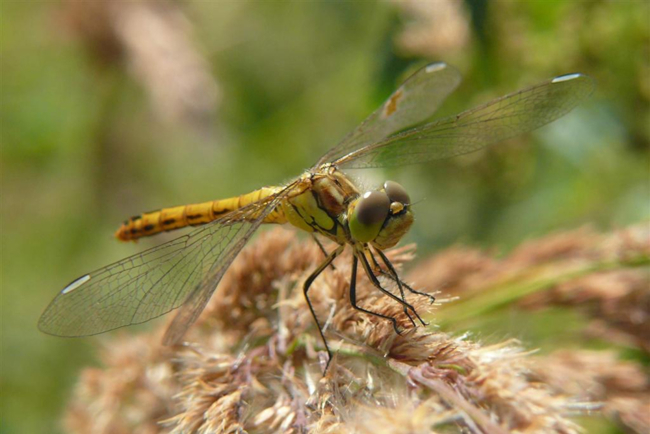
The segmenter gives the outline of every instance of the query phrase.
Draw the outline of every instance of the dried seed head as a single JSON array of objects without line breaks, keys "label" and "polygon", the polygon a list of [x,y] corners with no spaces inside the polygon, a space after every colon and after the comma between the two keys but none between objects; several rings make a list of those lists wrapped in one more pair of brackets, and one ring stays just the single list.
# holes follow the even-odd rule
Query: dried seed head
[{"label": "dried seed head", "polygon": [[[350,256],[347,252],[318,278],[310,293],[316,310],[325,326],[336,357],[324,378],[320,370],[317,350],[323,348],[302,294],[302,284],[323,254],[315,244],[298,240],[293,232],[277,229],[264,234],[235,260],[210,303],[186,338],[191,344],[174,348],[159,347],[163,327],[152,335],[119,337],[109,342],[102,358],[106,368],[85,370],[69,406],[65,425],[70,432],[133,432],[135,426],[154,432],[287,432],[346,433],[375,431],[390,432],[429,432],[453,425],[468,432],[575,433],[579,429],[569,418],[576,408],[594,408],[576,404],[575,397],[586,402],[599,396],[582,396],[577,389],[557,388],[556,379],[542,372],[557,373],[581,359],[548,359],[547,369],[540,371],[516,341],[486,347],[464,336],[453,337],[432,327],[412,329],[401,305],[380,294],[364,276],[358,279],[358,302],[380,313],[395,316],[405,333],[396,336],[389,322],[354,310],[348,300]],[[476,275],[491,276],[492,282],[530,269],[531,260],[494,260],[479,254],[457,250],[440,256],[449,266],[473,271],[456,278],[455,285],[469,295],[478,294]],[[580,388],[615,387],[624,392],[606,405],[627,417],[627,426],[643,426],[632,410],[647,402],[647,386],[637,370],[628,366],[606,376],[586,375]],[[585,261],[621,255],[620,245],[615,252],[596,243],[586,249],[568,249]],[[385,252],[398,269],[414,255],[412,246]],[[408,300],[424,316],[431,307],[428,298],[409,295]],[[583,361],[584,372],[601,370],[606,365]],[[547,267],[557,256],[527,254],[526,258],[544,258]],[[427,272],[419,270],[420,284],[427,285]],[[567,248],[557,258],[558,263],[567,259]],[[439,268],[432,266],[434,278],[439,279]],[[434,312],[438,317],[448,306]]]}]

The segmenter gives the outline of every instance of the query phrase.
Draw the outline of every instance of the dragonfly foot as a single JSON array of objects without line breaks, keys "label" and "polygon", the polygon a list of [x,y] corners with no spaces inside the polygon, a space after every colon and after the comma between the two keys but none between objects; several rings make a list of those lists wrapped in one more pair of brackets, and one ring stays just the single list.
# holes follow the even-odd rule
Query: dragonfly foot
[{"label": "dragonfly foot", "polygon": [[[408,318],[412,324],[413,327],[416,327],[417,325],[416,323],[410,314],[408,308],[404,307],[404,312],[405,314]],[[416,314],[417,316],[417,313]]]},{"label": "dragonfly foot", "polygon": [[401,336],[403,335],[403,333],[399,328],[397,324],[397,321],[393,318],[389,318],[392,322],[395,333]]}]

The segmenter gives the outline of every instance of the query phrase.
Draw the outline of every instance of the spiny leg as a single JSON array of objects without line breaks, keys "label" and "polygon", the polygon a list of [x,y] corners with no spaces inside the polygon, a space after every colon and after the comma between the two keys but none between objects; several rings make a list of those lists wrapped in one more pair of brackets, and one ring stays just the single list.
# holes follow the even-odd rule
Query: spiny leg
[{"label": "spiny leg", "polygon": [[[326,258],[327,258],[329,254],[327,252],[323,245],[314,233],[310,233],[310,234]],[[332,270],[336,270],[336,268],[332,262],[331,266]]]},{"label": "spiny leg", "polygon": [[394,329],[396,333],[402,335],[398,328],[396,319],[393,317],[368,310],[361,307],[357,305],[356,298],[356,289],[357,267],[358,261],[356,253],[353,257],[352,269],[352,273],[350,283],[350,300],[352,307],[362,312],[369,314],[391,321],[393,325]]},{"label": "spiny leg", "polygon": [[328,361],[324,371],[326,371],[332,359],[332,354],[329,347],[322,328],[318,320],[316,313],[310,300],[308,294],[309,289],[314,281],[322,272],[344,249],[345,245],[341,245],[329,255],[326,258],[306,280],[303,286],[304,295],[314,320],[316,324],[328,355]]},{"label": "spiny leg", "polygon": [[366,273],[373,284],[376,288],[396,301],[413,312],[423,325],[426,323],[422,320],[419,316],[413,306],[398,297],[382,287],[376,276],[374,274],[363,252],[358,252],[359,261],[360,261]]},{"label": "spiny leg", "polygon": [[413,289],[412,287],[399,279],[399,277],[394,267],[385,254],[381,250],[377,249],[377,253],[379,254],[383,261],[386,265],[390,272],[389,277],[397,282],[399,282],[405,287],[412,293],[422,296],[428,297],[431,301],[431,303],[434,303],[436,299],[434,295]]},{"label": "spiny leg", "polygon": [[379,249],[374,249],[379,253],[390,272],[387,272],[382,269],[372,252],[370,252],[371,257],[373,261],[373,264],[383,276],[389,278],[397,283],[398,282],[412,293],[422,296],[428,297],[431,301],[431,303],[434,303],[436,299],[432,294],[427,293],[416,290],[409,285],[407,283],[400,279],[394,267],[385,254]]},{"label": "spiny leg", "polygon": [[[370,248],[368,248],[367,251],[372,261],[374,266],[378,272],[396,282],[400,293],[401,299],[406,302],[405,294],[402,286],[402,282],[398,279],[395,279],[391,274],[387,273],[383,270],[381,268]],[[406,306],[404,306],[403,310],[405,314],[411,322],[414,327],[416,327],[416,323],[411,316]]]},{"label": "spiny leg", "polygon": [[[389,273],[384,272],[386,271],[381,270],[382,274],[388,277],[396,282],[403,296],[403,291],[402,287],[406,287],[408,289],[412,292],[423,295],[428,295],[415,290],[408,285],[400,279],[394,267],[390,261],[384,253],[380,250],[376,249],[389,271]],[[428,323],[424,322],[416,311],[415,314],[420,322],[425,326],[428,326]],[[376,264],[376,260],[371,252],[371,256]],[[435,297],[431,296],[434,300],[435,302]]]}]

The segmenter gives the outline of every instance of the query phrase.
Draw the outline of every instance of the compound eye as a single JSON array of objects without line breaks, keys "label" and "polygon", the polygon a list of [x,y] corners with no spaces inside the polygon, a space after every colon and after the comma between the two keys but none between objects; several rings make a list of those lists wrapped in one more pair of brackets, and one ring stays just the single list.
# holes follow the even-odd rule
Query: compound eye
[{"label": "compound eye", "polygon": [[410,204],[410,198],[408,194],[404,188],[399,184],[393,181],[386,181],[384,185],[384,189],[391,203],[396,202],[407,205]]},{"label": "compound eye", "polygon": [[386,193],[378,191],[371,191],[365,193],[359,200],[355,210],[355,215],[357,222],[368,227],[379,223],[383,223],[387,216],[390,208],[390,200]]}]

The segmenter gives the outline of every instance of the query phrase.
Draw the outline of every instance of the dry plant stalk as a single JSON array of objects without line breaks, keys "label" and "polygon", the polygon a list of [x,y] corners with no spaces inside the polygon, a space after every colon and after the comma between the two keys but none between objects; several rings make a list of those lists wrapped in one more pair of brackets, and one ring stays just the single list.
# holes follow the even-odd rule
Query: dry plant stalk
[{"label": "dry plant stalk", "polygon": [[71,28],[90,49],[96,60],[106,65],[123,63],[134,78],[149,94],[154,111],[164,119],[174,121],[195,128],[200,134],[210,130],[219,97],[218,87],[212,76],[209,63],[198,47],[198,43],[193,36],[193,27],[177,2],[165,0],[139,0],[127,1],[95,0],[89,1],[67,0],[65,11],[65,17]]},{"label": "dry plant stalk", "polygon": [[415,0],[391,0],[408,21],[404,29],[397,37],[396,44],[401,50],[408,54],[431,58],[446,58],[457,54],[467,47],[471,38],[469,14],[462,2],[451,0],[438,0],[434,2],[426,2]]},{"label": "dry plant stalk", "polygon": [[[350,306],[348,292],[351,263],[349,255],[341,257],[316,280],[310,294],[335,351],[334,360],[324,377],[322,346],[302,294],[302,283],[323,257],[317,246],[309,240],[298,240],[294,232],[279,228],[264,234],[236,258],[196,325],[189,332],[186,345],[173,348],[160,347],[164,325],[151,334],[134,336],[126,332],[105,342],[102,359],[106,368],[84,371],[64,419],[68,431],[79,433],[242,433],[420,433],[443,432],[500,433],[577,433],[580,429],[569,417],[577,411],[596,408],[589,401],[603,397],[559,388],[554,380],[533,369],[536,363],[514,340],[486,347],[463,336],[451,336],[431,326],[412,329],[400,306],[374,289],[364,276],[358,280],[358,302],[383,314],[395,316],[405,332],[398,336],[387,321],[360,313]],[[457,248],[438,256],[452,270],[487,267],[487,274],[500,275],[494,269],[500,262],[472,251],[464,257]],[[459,276],[438,277],[435,259],[427,261],[429,268],[416,270],[425,288],[435,288],[438,281]],[[426,297],[408,296],[408,302],[433,319],[450,306],[431,306]],[[516,263],[534,267],[548,255],[538,248],[535,253],[513,253]],[[413,258],[413,245],[387,251],[390,260],[399,267]],[[465,288],[466,294],[473,294],[471,286],[460,277],[454,289]],[[588,377],[582,387],[588,389],[596,377]],[[548,358],[539,366],[547,366],[553,359]],[[473,272],[464,273],[471,281]]]},{"label": "dry plant stalk", "polygon": [[648,268],[650,261],[650,224],[644,223],[609,234],[598,234],[587,228],[557,234],[524,243],[503,259],[497,260],[478,250],[455,247],[420,263],[409,275],[410,279],[435,287],[443,287],[445,295],[458,299],[440,311],[436,317],[439,322],[459,321],[465,318],[479,315],[508,303],[516,303],[525,309],[540,309],[551,306],[564,306],[581,310],[591,320],[585,334],[608,339],[618,345],[628,345],[650,354],[650,275]]},{"label": "dry plant stalk", "polygon": [[650,378],[640,365],[627,361],[618,360],[614,351],[561,350],[541,359],[535,363],[535,371],[539,380],[564,393],[588,400],[602,402],[605,415],[611,419],[617,420],[631,432],[644,433],[650,432]]}]

